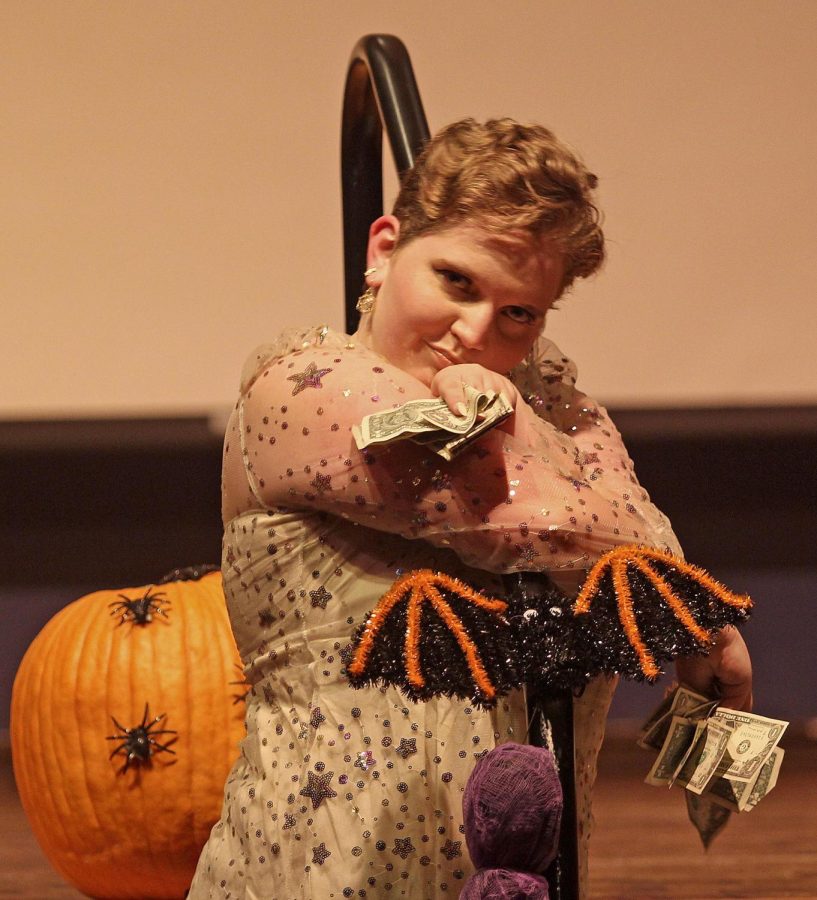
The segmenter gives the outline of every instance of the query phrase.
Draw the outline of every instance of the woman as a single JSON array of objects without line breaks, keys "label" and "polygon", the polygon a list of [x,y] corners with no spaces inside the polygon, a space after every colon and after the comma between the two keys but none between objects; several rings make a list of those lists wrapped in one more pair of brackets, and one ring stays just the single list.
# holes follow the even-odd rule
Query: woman
[{"label": "woman", "polygon": [[[566,589],[575,590],[587,566],[616,543],[643,543],[680,552],[668,523],[639,485],[618,434],[604,411],[575,389],[573,367],[541,334],[547,312],[575,279],[595,272],[603,261],[603,240],[591,194],[596,179],[549,131],[504,120],[480,125],[467,119],[438,133],[406,179],[393,211],[371,225],[361,327],[352,339],[321,328],[283,336],[250,359],[225,441],[223,480],[224,578],[231,620],[249,682],[246,740],[226,787],[223,814],[202,854],[190,897],[321,898],[363,896],[454,897],[472,868],[463,847],[461,804],[463,786],[477,756],[505,740],[525,741],[527,726],[521,691],[486,712],[450,698],[412,705],[394,688],[351,690],[343,678],[341,651],[377,601],[403,572],[422,567],[454,575],[490,594],[501,590],[497,574],[521,569],[546,571]],[[467,385],[502,391],[515,407],[513,416],[450,464],[410,442],[357,450],[350,429],[367,414],[436,395],[460,413]],[[589,793],[612,684],[601,678],[576,705],[583,839],[589,816]],[[748,659],[739,636],[725,631],[722,651],[688,665],[687,679],[703,688],[716,676],[747,691]]]}]

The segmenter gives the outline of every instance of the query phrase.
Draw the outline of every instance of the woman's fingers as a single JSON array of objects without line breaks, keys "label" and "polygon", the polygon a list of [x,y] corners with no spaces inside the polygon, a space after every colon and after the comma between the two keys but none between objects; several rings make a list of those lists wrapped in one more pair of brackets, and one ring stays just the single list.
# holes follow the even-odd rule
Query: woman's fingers
[{"label": "woman's fingers", "polygon": [[718,640],[720,652],[716,669],[714,675],[719,688],[722,705],[738,709],[750,710],[752,705],[752,669],[749,653],[741,634],[733,627],[729,626],[721,631]]},{"label": "woman's fingers", "polygon": [[720,631],[708,656],[696,657],[684,657],[676,659],[676,671],[679,681],[693,689],[708,696],[717,697],[722,706],[749,711],[752,706],[752,672],[751,661],[747,647],[740,633],[733,626],[728,626]]},{"label": "woman's fingers", "polygon": [[446,367],[436,374],[431,383],[432,394],[441,398],[452,412],[458,415],[464,415],[467,410],[467,400],[466,387],[469,386],[480,392],[494,391],[498,393],[502,392],[508,401],[515,405],[518,394],[512,383],[503,376],[476,364],[464,364]]}]

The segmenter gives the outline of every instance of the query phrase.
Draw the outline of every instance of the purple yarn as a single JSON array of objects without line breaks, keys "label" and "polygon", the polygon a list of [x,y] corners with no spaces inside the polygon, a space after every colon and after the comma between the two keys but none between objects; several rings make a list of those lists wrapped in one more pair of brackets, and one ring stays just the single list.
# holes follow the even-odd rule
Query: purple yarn
[{"label": "purple yarn", "polygon": [[460,895],[460,900],[549,900],[548,881],[542,875],[505,869],[482,869],[467,880]]},{"label": "purple yarn", "polygon": [[478,869],[510,869],[530,873],[543,873],[557,853],[563,801],[561,786],[552,754],[547,749],[507,742],[492,750],[478,761],[466,784],[463,801],[465,837],[472,861]]}]

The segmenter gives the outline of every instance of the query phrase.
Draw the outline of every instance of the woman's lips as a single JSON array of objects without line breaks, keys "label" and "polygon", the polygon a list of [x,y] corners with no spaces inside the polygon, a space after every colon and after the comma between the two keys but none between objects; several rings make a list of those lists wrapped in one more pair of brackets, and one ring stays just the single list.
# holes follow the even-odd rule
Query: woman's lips
[{"label": "woman's lips", "polygon": [[460,361],[453,354],[448,351],[430,344],[427,344],[439,362],[439,368],[444,368],[448,366],[460,364]]}]

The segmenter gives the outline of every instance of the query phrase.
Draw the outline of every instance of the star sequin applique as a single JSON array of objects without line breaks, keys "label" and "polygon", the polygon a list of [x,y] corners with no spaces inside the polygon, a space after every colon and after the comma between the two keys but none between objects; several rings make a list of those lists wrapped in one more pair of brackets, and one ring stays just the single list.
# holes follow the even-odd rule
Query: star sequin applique
[{"label": "star sequin applique", "polygon": [[462,855],[461,849],[462,841],[454,841],[448,838],[440,851],[446,858],[446,859],[450,861]]},{"label": "star sequin applique", "polygon": [[354,766],[359,768],[366,772],[376,764],[376,761],[371,750],[365,750],[358,753]]},{"label": "star sequin applique", "polygon": [[401,738],[398,747],[395,748],[395,752],[404,759],[405,759],[417,752],[416,739],[414,738]]},{"label": "star sequin applique", "polygon": [[314,479],[310,482],[310,486],[314,487],[320,495],[325,491],[331,490],[331,480],[332,476],[317,472]]},{"label": "star sequin applique", "polygon": [[392,851],[393,855],[399,855],[404,861],[413,852],[415,852],[415,848],[412,843],[411,838],[395,838],[394,841],[395,845]]},{"label": "star sequin applique", "polygon": [[325,609],[329,600],[331,600],[333,596],[324,586],[320,586],[318,589],[309,591],[312,607],[320,607],[321,609]]},{"label": "star sequin applique", "polygon": [[531,562],[540,555],[530,540],[523,544],[517,544],[515,545],[517,552],[520,557],[522,562]]},{"label": "star sequin applique", "polygon": [[325,842],[321,842],[318,846],[313,847],[313,852],[312,863],[318,865],[323,865],[327,858],[331,855],[331,851],[327,850]]},{"label": "star sequin applique", "polygon": [[299,794],[310,798],[312,802],[313,810],[317,809],[325,799],[333,798],[338,796],[336,792],[330,787],[330,782],[334,775],[333,771],[319,774],[310,771],[307,773],[308,779],[308,785],[300,790]]},{"label": "star sequin applique", "polygon": [[318,388],[322,388],[321,378],[328,373],[334,370],[331,368],[318,369],[314,362],[310,362],[307,367],[303,372],[287,377],[287,380],[296,382],[296,386],[293,389],[292,396],[295,396],[307,387]]},{"label": "star sequin applique", "polygon": [[419,528],[427,527],[431,524],[426,511],[423,510],[415,512],[412,518],[412,524]]}]

